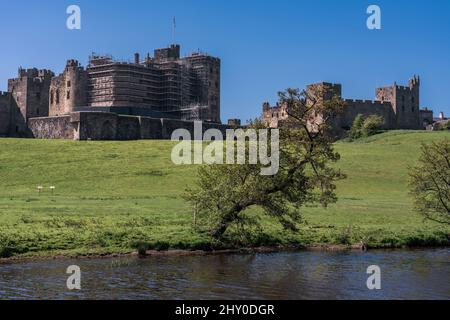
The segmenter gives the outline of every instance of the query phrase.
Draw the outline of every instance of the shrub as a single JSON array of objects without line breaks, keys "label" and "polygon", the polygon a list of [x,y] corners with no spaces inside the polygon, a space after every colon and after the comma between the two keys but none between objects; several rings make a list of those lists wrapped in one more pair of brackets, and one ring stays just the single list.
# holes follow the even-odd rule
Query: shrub
[{"label": "shrub", "polygon": [[352,139],[352,140],[361,138],[362,134],[362,128],[364,124],[364,119],[362,115],[363,114],[358,114],[355,118],[353,122],[352,126],[349,131],[349,138]]},{"label": "shrub", "polygon": [[450,121],[446,122],[443,126],[444,130],[450,130]]},{"label": "shrub", "polygon": [[366,118],[363,117],[362,114],[358,114],[355,118],[353,122],[352,126],[348,133],[348,135],[351,140],[355,140],[364,137],[368,137],[376,134],[380,131],[382,126],[384,123],[384,118],[380,116],[374,115],[369,116]]},{"label": "shrub", "polygon": [[362,129],[362,133],[364,137],[366,137],[374,135],[378,133],[381,129],[381,128],[384,123],[384,118],[380,116],[375,115],[371,115],[364,120],[364,123]]}]

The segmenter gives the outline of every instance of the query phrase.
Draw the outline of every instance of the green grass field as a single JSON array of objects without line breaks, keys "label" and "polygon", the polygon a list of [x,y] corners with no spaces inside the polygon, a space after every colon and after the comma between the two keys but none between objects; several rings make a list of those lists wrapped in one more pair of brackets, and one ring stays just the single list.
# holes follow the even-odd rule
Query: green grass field
[{"label": "green grass field", "polygon": [[[193,213],[181,197],[183,190],[195,180],[196,166],[176,166],[171,163],[170,154],[173,143],[168,141],[86,142],[49,140],[0,139],[0,257],[25,256],[125,253],[135,251],[138,243],[148,243],[152,248],[165,247],[184,249],[204,248],[211,244],[211,239],[196,232],[193,227]],[[364,241],[373,247],[388,247],[430,245],[449,245],[450,227],[425,221],[412,210],[412,201],[408,194],[407,183],[408,166],[413,165],[418,158],[420,143],[450,137],[450,132],[421,132],[397,131],[383,134],[353,143],[339,142],[336,147],[343,157],[338,166],[349,176],[338,187],[339,202],[327,209],[307,207],[304,212],[305,223],[298,234],[285,233],[275,222],[265,218],[262,222],[264,234],[255,235],[251,241],[253,245],[294,244],[305,245],[318,243],[329,244],[343,244]],[[39,196],[37,186],[45,187]],[[49,186],[56,186],[54,194],[50,192]]]}]

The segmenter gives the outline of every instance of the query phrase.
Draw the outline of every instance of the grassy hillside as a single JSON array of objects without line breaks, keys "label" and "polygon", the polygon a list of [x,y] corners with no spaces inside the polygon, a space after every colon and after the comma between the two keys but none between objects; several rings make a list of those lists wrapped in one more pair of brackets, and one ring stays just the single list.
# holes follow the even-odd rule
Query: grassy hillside
[{"label": "grassy hillside", "polygon": [[[89,142],[0,139],[0,256],[24,255],[121,253],[135,251],[137,243],[144,242],[154,247],[199,248],[210,245],[210,239],[195,232],[192,226],[192,212],[181,197],[182,192],[195,178],[196,166],[175,166],[170,162],[171,141]],[[436,245],[449,243],[450,228],[424,221],[420,216],[412,211],[412,203],[407,190],[407,168],[416,161],[421,142],[450,137],[450,132],[419,132],[395,131],[352,143],[339,142],[336,146],[343,156],[339,165],[349,178],[339,183],[339,202],[328,209],[308,208],[304,210],[305,223],[299,234],[292,235],[281,230],[273,221],[263,220],[264,236],[254,236],[253,244],[270,244],[354,243],[362,240],[375,247],[387,247],[407,245]],[[45,190],[39,195],[37,189],[40,184]],[[54,194],[50,193],[49,186],[56,186]]]}]

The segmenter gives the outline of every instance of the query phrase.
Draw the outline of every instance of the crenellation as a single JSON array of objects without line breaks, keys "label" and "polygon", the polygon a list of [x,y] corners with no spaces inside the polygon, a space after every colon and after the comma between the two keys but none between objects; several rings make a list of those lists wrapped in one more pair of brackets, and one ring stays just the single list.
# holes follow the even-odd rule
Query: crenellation
[{"label": "crenellation", "polygon": [[[307,86],[307,91],[315,88],[319,88],[324,99],[329,99],[337,97],[342,99],[346,106],[342,114],[338,115],[333,121],[333,126],[337,131],[348,130],[351,126],[356,116],[360,114],[366,117],[372,115],[378,115],[383,117],[385,121],[383,127],[386,129],[425,129],[425,120],[430,118],[430,111],[423,113],[420,109],[420,78],[415,76],[408,81],[408,86],[394,85],[381,88],[376,88],[375,93],[376,97],[375,100],[369,100],[341,98],[341,89],[341,85],[324,82]],[[281,113],[282,107],[271,108],[266,102],[263,106],[263,118],[268,127],[276,128],[286,120],[286,115]]]}]

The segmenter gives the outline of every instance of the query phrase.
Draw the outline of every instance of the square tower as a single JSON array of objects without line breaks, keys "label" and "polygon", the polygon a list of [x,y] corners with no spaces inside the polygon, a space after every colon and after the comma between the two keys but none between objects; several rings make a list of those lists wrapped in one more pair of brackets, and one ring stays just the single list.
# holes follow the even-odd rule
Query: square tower
[{"label": "square tower", "polygon": [[12,97],[14,105],[12,109],[14,121],[16,125],[15,134],[20,135],[26,135],[27,130],[27,122],[29,118],[40,117],[46,117],[49,113],[49,93],[50,83],[54,73],[48,70],[39,70],[35,68],[31,69],[25,69],[19,68],[18,73],[18,77],[13,79],[8,79],[8,91]]},{"label": "square tower", "polygon": [[376,89],[376,100],[383,102],[391,102],[393,110],[396,116],[397,128],[400,129],[418,129],[423,128],[420,119],[420,78],[415,76],[409,80],[409,82],[407,87],[395,84],[391,86]]}]

